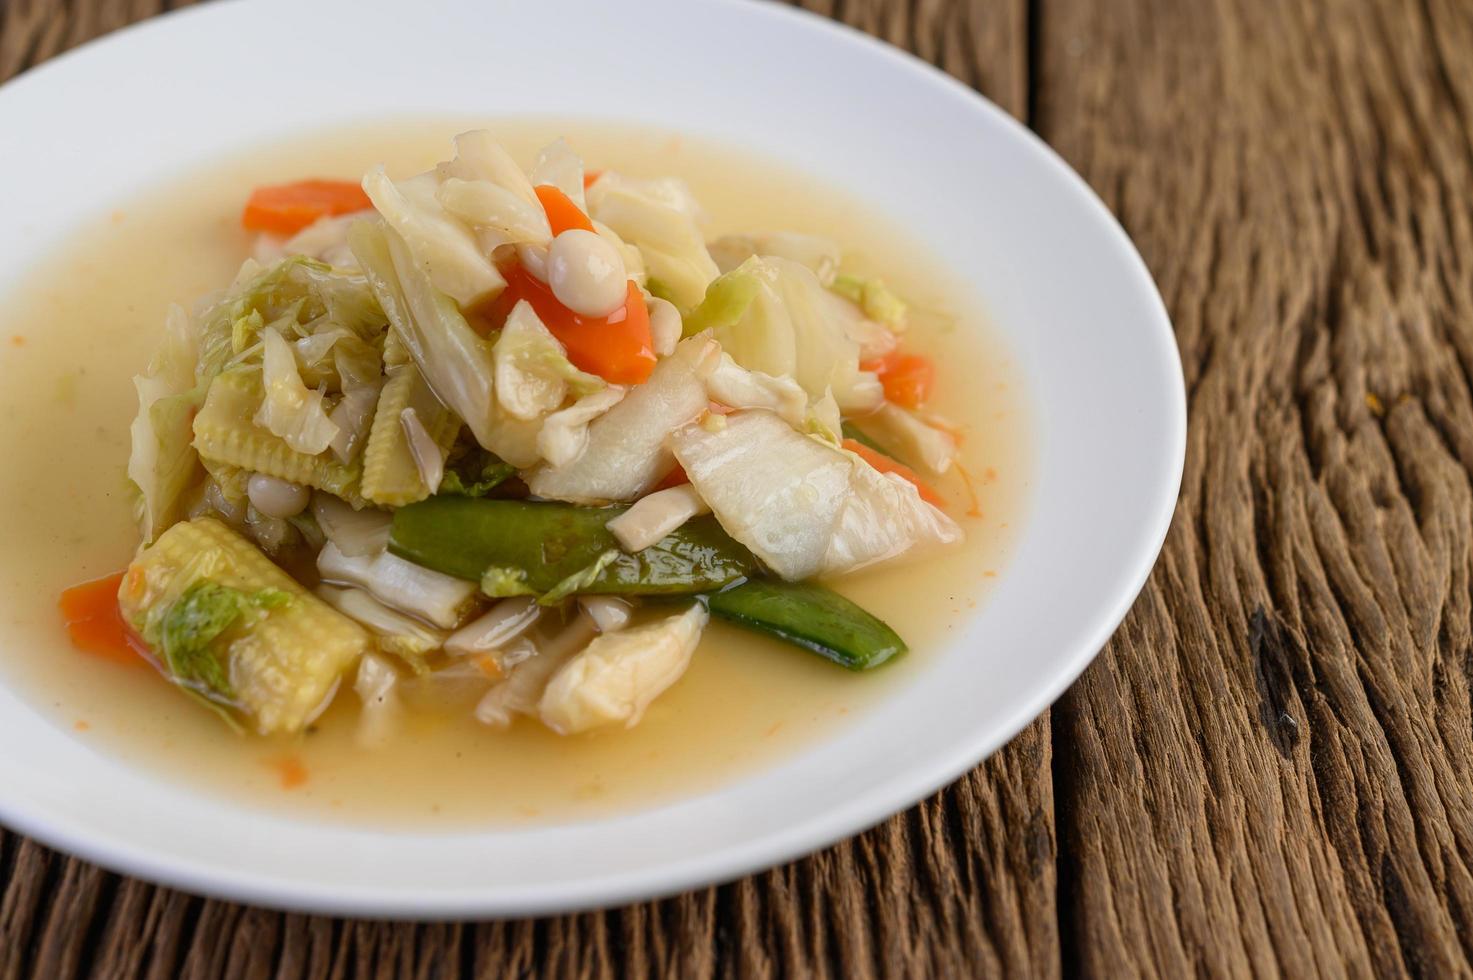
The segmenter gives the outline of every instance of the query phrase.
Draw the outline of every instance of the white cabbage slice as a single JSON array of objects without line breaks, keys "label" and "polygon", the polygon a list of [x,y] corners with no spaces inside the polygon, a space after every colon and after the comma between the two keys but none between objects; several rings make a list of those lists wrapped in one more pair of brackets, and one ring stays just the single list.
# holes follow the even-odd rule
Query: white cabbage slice
[{"label": "white cabbage slice", "polygon": [[648,277],[659,281],[677,307],[688,309],[700,303],[710,282],[720,273],[707,251],[699,223],[700,211],[687,185],[677,178],[639,179],[607,171],[586,192],[590,217],[610,227],[620,238],[638,248]]},{"label": "white cabbage slice", "polygon": [[382,603],[444,629],[452,629],[473,605],[478,591],[476,585],[414,564],[387,552],[354,557],[345,554],[330,540],[318,554],[317,566],[324,582],[356,587],[365,590]]},{"label": "white cabbage slice", "polygon": [[372,556],[384,552],[387,547],[393,519],[389,512],[370,507],[357,510],[341,499],[318,489],[312,494],[312,513],[323,535],[348,557]]},{"label": "white cabbage slice", "polygon": [[529,175],[530,181],[534,186],[549,185],[558,188],[582,210],[587,211],[584,183],[584,165],[582,160],[561,137],[541,150]]},{"label": "white cabbage slice", "polygon": [[435,172],[441,179],[456,178],[469,181],[486,181],[504,188],[531,204],[538,203],[532,183],[511,156],[497,141],[489,130],[470,130],[454,138],[455,153],[450,161],[443,162],[436,167]]},{"label": "white cabbage slice", "polygon": [[[479,444],[516,466],[528,465],[537,458],[518,451],[524,442],[507,421],[494,396],[494,367],[492,346],[472,330],[453,300],[435,287],[409,256],[407,245],[390,229],[377,222],[358,222],[350,232],[350,240],[369,283],[391,325],[437,398],[468,425]],[[535,448],[535,432],[531,433],[531,443]]]},{"label": "white cabbage slice", "polygon": [[356,734],[357,743],[364,748],[378,748],[394,738],[402,719],[403,708],[398,695],[399,673],[386,658],[370,653],[364,655],[359,662],[354,688],[362,703]]},{"label": "white cabbage slice", "polygon": [[500,600],[488,611],[451,634],[443,646],[447,654],[459,657],[487,654],[492,656],[504,670],[509,666],[497,655],[509,644],[520,637],[537,622],[543,610],[533,596],[515,596]]},{"label": "white cabbage slice", "polygon": [[719,429],[689,424],[670,437],[673,450],[696,490],[709,505],[726,532],[752,550],[773,572],[790,581],[847,572],[921,549],[960,541],[963,533],[944,513],[922,500],[914,486],[896,476],[881,474],[855,455],[799,433],[770,411],[753,410],[731,414]]},{"label": "white cabbage slice", "polygon": [[632,728],[643,716],[649,704],[683,676],[710,616],[703,604],[695,603],[685,612],[651,623],[597,636],[588,647],[565,664],[548,683],[537,710],[544,724],[560,734],[570,735],[613,723]]},{"label": "white cabbage slice", "polygon": [[347,241],[347,232],[353,222],[367,215],[366,211],[347,214],[323,217],[298,232],[282,244],[283,255],[305,255],[325,262],[337,269],[356,269],[356,261]]},{"label": "white cabbage slice", "polygon": [[626,242],[608,225],[595,219],[591,219],[595,232],[601,237],[613,244],[622,257],[627,276],[642,287],[647,283],[647,275],[643,258],[638,248]]},{"label": "white cabbage slice", "polygon": [[432,628],[381,603],[367,592],[356,588],[345,588],[321,583],[316,591],[321,598],[340,612],[369,629],[375,636],[380,649],[411,660],[419,658],[440,647],[446,640],[447,632]]},{"label": "white cabbage slice", "polygon": [[808,268],[786,259],[772,258],[767,260],[778,268],[776,287],[793,327],[796,366],[793,376],[815,399],[830,390],[842,410],[852,412],[874,409],[883,399],[883,389],[876,375],[859,369],[860,345],[849,335],[842,311],[845,303],[824,289]]},{"label": "white cabbage slice", "polygon": [[202,401],[200,389],[195,387],[195,368],[199,341],[196,323],[177,304],[167,314],[165,340],[146,373],[133,378],[140,409],[130,429],[131,449],[127,470],[128,477],[140,491],[139,516],[144,542],[150,542],[178,517],[181,495],[199,478],[199,460],[193,446],[192,420]]},{"label": "white cabbage slice", "polygon": [[363,177],[363,188],[387,223],[404,241],[416,267],[426,276],[436,289],[452,298],[464,308],[495,296],[505,287],[505,281],[469,227],[446,211],[436,197],[438,185],[433,174],[426,174],[396,183],[389,178],[381,166]]},{"label": "white cabbage slice", "polygon": [[544,245],[551,239],[551,231],[545,212],[539,204],[529,202],[505,188],[484,180],[472,181],[450,178],[437,187],[436,198],[443,208],[478,231],[493,231],[497,233],[494,241],[478,234],[477,241],[483,249],[489,244],[515,244]]},{"label": "white cabbage slice", "polygon": [[807,392],[791,377],[774,377],[759,371],[750,371],[742,367],[728,354],[723,351],[712,367],[703,375],[710,400],[734,409],[764,408],[774,412],[795,428],[805,428],[809,415],[809,397]]},{"label": "white cabbage slice", "polygon": [[872,411],[883,399],[883,389],[875,374],[860,370],[861,345],[850,333],[849,322],[859,317],[853,305],[827,291],[809,269],[794,261],[776,257],[754,257],[713,283],[704,301],[685,318],[686,333],[711,327],[715,338],[740,366],[776,378],[791,377],[815,400],[830,392],[845,412]]},{"label": "white cabbage slice", "polygon": [[658,357],[666,357],[672,353],[682,337],[683,331],[682,319],[678,310],[672,303],[658,297],[645,295],[650,325],[652,348]]},{"label": "white cabbage slice", "polygon": [[532,493],[543,498],[589,504],[636,499],[650,489],[673,468],[673,458],[665,443],[669,433],[705,412],[709,403],[702,375],[719,355],[719,346],[706,337],[695,337],[681,343],[673,355],[660,361],[646,382],[631,389],[627,395],[588,427],[588,447],[567,465],[541,467],[526,477]]},{"label": "white cabbage slice", "polygon": [[575,396],[581,397],[602,390],[606,384],[601,378],[578,370],[568,359],[565,349],[540,320],[528,302],[524,300],[517,303],[509,315],[493,347],[493,359],[496,397],[501,408],[513,418],[523,421],[539,419],[561,407],[571,390]]},{"label": "white cabbage slice", "polygon": [[896,452],[899,457],[916,465],[930,475],[939,477],[949,471],[958,454],[956,438],[951,434],[927,423],[912,412],[888,402],[862,420],[865,430],[883,446]]},{"label": "white cabbage slice", "polygon": [[618,385],[608,385],[602,390],[584,396],[570,406],[546,416],[537,435],[537,453],[552,466],[566,466],[578,459],[587,449],[589,442],[588,429],[591,423],[602,416],[620,402],[629,389]]},{"label": "white cabbage slice", "polygon": [[254,422],[280,437],[294,450],[309,455],[316,455],[328,449],[341,431],[327,414],[322,391],[308,389],[301,378],[292,345],[273,327],[262,332],[263,352],[262,378],[264,391],[263,401],[254,418]]},{"label": "white cabbage slice", "polygon": [[838,243],[826,237],[785,231],[726,235],[709,244],[708,250],[723,274],[733,270],[754,255],[779,257],[797,262],[810,269],[825,287],[833,283],[842,259],[842,251]]},{"label": "white cabbage slice", "polygon": [[536,716],[539,702],[548,682],[560,668],[596,635],[594,620],[580,611],[576,617],[555,636],[538,645],[536,653],[513,666],[508,676],[489,691],[476,707],[475,716],[478,721],[491,727],[504,728],[510,725],[515,715]]}]

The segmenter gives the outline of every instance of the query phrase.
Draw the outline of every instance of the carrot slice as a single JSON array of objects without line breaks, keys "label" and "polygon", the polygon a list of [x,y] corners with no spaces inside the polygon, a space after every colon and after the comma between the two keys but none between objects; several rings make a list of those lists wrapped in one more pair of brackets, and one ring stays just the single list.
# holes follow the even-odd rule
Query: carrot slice
[{"label": "carrot slice", "polygon": [[934,381],[934,364],[929,358],[918,355],[908,355],[895,351],[883,357],[861,362],[860,369],[875,372],[881,381],[887,400],[907,408],[917,408],[929,398]]},{"label": "carrot slice", "polygon": [[280,235],[292,235],[320,219],[369,209],[373,206],[367,195],[357,183],[335,180],[311,179],[293,183],[255,188],[242,213],[242,223],[247,230],[268,232]]},{"label": "carrot slice", "polygon": [[880,473],[894,473],[914,485],[917,489],[922,499],[938,507],[944,507],[944,501],[937,491],[921,479],[915,472],[905,465],[854,440],[845,438],[841,443],[844,448],[858,455]]},{"label": "carrot slice", "polygon": [[499,329],[517,303],[525,299],[546,327],[565,347],[569,360],[578,368],[617,384],[639,384],[647,379],[657,361],[652,346],[648,312],[641,292],[635,282],[628,282],[625,305],[606,318],[591,318],[575,314],[556,299],[548,285],[529,273],[520,263],[510,262],[500,267],[508,286],[490,305],[474,313],[470,321],[485,333]]},{"label": "carrot slice", "polygon": [[552,185],[540,185],[533,189],[544,209],[554,236],[571,229],[578,229],[594,233],[595,230],[589,218],[563,191]]},{"label": "carrot slice", "polygon": [[122,663],[140,663],[141,641],[126,624],[119,609],[118,595],[125,573],[118,573],[104,578],[79,584],[62,591],[58,604],[72,644],[79,650]]},{"label": "carrot slice", "polygon": [[585,191],[593,185],[602,175],[603,171],[599,170],[586,170],[583,177],[583,186]]}]

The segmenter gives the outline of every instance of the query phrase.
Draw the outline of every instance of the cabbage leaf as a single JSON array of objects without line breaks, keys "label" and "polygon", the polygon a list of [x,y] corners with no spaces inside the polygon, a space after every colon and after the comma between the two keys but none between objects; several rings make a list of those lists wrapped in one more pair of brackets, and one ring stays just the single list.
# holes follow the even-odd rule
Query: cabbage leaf
[{"label": "cabbage leaf", "polygon": [[688,424],[670,438],[677,459],[726,532],[753,551],[773,572],[790,581],[846,572],[891,559],[925,547],[952,543],[961,539],[961,531],[945,514],[921,499],[915,487],[896,476],[880,474],[857,456],[798,432],[774,414],[760,409],[730,414],[719,429]]},{"label": "cabbage leaf", "polygon": [[631,389],[626,396],[588,427],[588,448],[569,464],[541,466],[527,477],[530,491],[543,498],[591,504],[636,499],[672,470],[674,459],[664,443],[669,432],[706,412],[708,399],[702,375],[719,354],[719,346],[703,336],[681,342],[673,355],[660,361],[646,382]]},{"label": "cabbage leaf", "polygon": [[502,409],[513,418],[524,421],[536,420],[562,406],[570,390],[579,397],[601,390],[606,384],[601,378],[578,370],[567,358],[565,349],[540,320],[528,302],[524,300],[517,303],[508,317],[493,348],[496,397]]},{"label": "cabbage leaf", "polygon": [[144,542],[149,543],[179,517],[181,495],[200,477],[199,457],[193,447],[192,419],[203,401],[203,387],[195,384],[194,374],[198,340],[195,322],[178,305],[171,307],[166,319],[165,342],[150,364],[147,373],[133,378],[140,408],[130,429],[131,447],[127,473],[139,493],[137,513]]},{"label": "cabbage leaf", "polygon": [[709,284],[720,272],[707,251],[699,225],[699,209],[687,186],[675,177],[644,180],[606,171],[586,192],[590,217],[612,229],[620,238],[639,249],[647,275],[659,280],[671,301],[682,310],[699,305]]},{"label": "cabbage leaf", "polygon": [[308,389],[301,379],[292,346],[274,329],[268,329],[263,333],[264,354],[262,371],[264,394],[262,403],[254,418],[254,422],[281,438],[294,450],[309,455],[316,455],[327,450],[341,430],[328,416],[322,391]]}]

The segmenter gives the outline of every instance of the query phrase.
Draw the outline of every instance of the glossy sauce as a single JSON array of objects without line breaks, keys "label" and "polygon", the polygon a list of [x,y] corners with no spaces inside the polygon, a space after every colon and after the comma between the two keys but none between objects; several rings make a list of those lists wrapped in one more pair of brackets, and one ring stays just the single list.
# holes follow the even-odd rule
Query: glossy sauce
[{"label": "glossy sauce", "polygon": [[590,167],[686,178],[709,214],[708,234],[785,229],[828,235],[846,246],[846,271],[879,271],[913,306],[907,349],[935,356],[938,376],[929,408],[964,426],[963,462],[973,477],[982,517],[967,517],[968,497],[957,477],[939,484],[969,538],[964,546],[913,564],[861,573],[836,586],[895,627],[913,648],[909,656],[872,674],[854,675],[801,651],[716,622],[709,628],[686,676],[654,704],[640,726],[562,739],[525,720],[506,733],[485,730],[466,716],[411,716],[393,744],[369,751],[355,743],[356,700],[347,689],[311,732],[288,740],[236,736],[143,665],[130,665],[82,653],[68,644],[56,603],[63,587],[122,569],[137,544],[125,471],[136,403],[131,381],[157,345],[167,304],[185,304],[228,283],[251,245],[238,223],[241,205],[253,186],[310,176],[353,177],[380,161],[397,177],[424,169],[448,154],[450,135],[486,121],[454,120],[355,129],[285,144],[170,180],[167,187],[122,203],[36,269],[22,295],[8,297],[0,353],[0,511],[6,515],[6,542],[0,550],[0,673],[58,726],[111,758],[256,806],[354,824],[462,827],[584,818],[695,794],[795,751],[861,715],[865,706],[902,686],[980,601],[1002,569],[1026,498],[1029,476],[1027,400],[1006,352],[989,331],[978,300],[890,223],[822,183],[737,152],[655,132],[570,123],[493,125],[512,153],[525,163],[550,139],[565,135]]}]

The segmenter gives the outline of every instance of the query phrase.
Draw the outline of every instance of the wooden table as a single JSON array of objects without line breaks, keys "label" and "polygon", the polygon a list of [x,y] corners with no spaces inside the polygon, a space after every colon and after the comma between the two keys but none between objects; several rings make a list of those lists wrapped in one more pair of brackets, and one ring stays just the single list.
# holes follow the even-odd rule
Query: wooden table
[{"label": "wooden table", "polygon": [[[1188,459],[1178,516],[1152,580],[1099,660],[1047,715],[957,785],[863,836],[785,868],[658,903],[535,922],[415,926],[297,917],[210,901],[128,880],[0,832],[0,977],[101,975],[198,976],[843,976],[1314,974],[1458,976],[1473,972],[1473,156],[1473,6],[1465,0],[1110,0],[817,0],[811,5],[935,61],[1027,122],[1090,180],[1139,245],[1172,311],[1191,399]],[[160,0],[0,0],[0,80],[89,38],[160,11]]]}]

